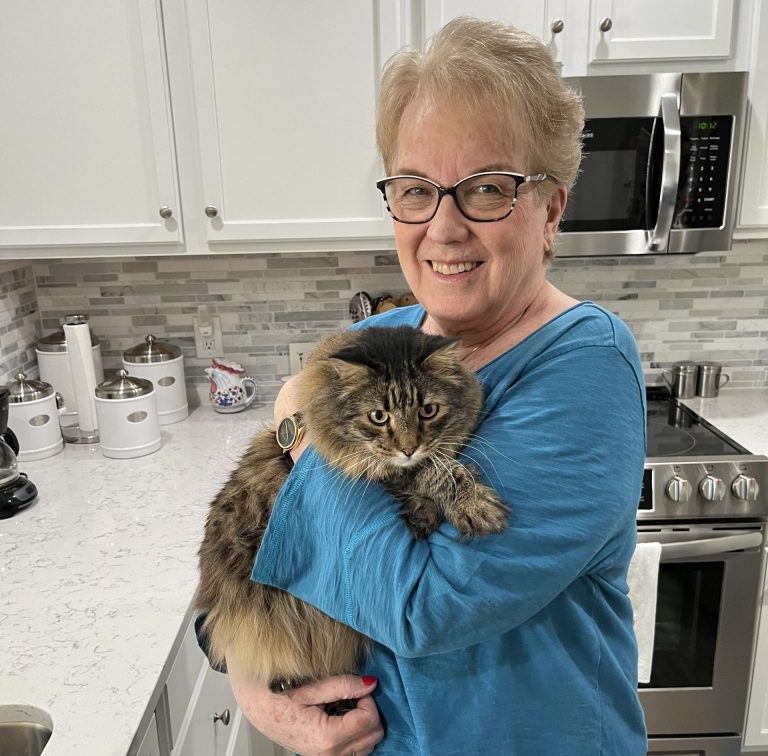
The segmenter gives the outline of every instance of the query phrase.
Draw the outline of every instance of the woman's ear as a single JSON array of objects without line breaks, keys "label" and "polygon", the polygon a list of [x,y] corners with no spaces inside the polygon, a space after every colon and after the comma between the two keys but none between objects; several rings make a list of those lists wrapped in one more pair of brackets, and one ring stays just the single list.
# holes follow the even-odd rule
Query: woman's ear
[{"label": "woman's ear", "polygon": [[553,188],[546,202],[547,215],[544,228],[544,239],[545,251],[552,248],[557,230],[567,202],[567,189],[561,184],[556,184]]}]

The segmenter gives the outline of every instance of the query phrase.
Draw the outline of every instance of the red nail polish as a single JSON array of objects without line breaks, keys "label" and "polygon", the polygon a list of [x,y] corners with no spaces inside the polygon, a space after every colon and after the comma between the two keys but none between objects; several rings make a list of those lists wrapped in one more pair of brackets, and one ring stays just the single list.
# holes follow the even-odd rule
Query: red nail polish
[{"label": "red nail polish", "polygon": [[373,684],[377,682],[377,677],[373,676],[363,676],[361,677],[362,683],[366,686],[368,686]]}]

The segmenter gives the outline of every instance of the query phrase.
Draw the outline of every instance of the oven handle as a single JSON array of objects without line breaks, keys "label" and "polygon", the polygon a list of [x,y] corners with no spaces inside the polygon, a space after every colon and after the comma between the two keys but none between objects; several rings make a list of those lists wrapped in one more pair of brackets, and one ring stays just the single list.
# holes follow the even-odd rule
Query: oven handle
[{"label": "oven handle", "polygon": [[656,224],[651,234],[647,249],[652,252],[662,252],[666,250],[673,221],[679,181],[681,154],[681,131],[678,96],[676,92],[664,92],[660,99],[662,121],[664,129],[664,150],[660,197]]},{"label": "oven handle", "polygon": [[683,558],[687,559],[705,556],[723,554],[734,551],[743,550],[761,546],[763,541],[763,532],[750,532],[746,533],[685,542],[667,543],[662,543],[661,556],[662,561]]}]

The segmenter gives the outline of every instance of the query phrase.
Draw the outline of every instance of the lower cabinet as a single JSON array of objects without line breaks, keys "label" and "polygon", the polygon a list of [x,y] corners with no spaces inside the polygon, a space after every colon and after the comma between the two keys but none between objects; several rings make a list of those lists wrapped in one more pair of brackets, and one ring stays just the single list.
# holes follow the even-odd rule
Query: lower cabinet
[{"label": "lower cabinet", "polygon": [[[146,740],[159,744],[157,752],[149,745],[146,751],[139,751],[138,756],[167,756],[163,743],[170,742],[170,756],[288,756],[288,752],[263,736],[249,724],[238,707],[230,687],[228,677],[210,668],[196,641],[193,624],[190,624],[166,680],[162,706],[158,707],[155,715],[159,720],[156,725],[154,716]],[[150,737],[153,729],[155,734],[153,742]]]}]

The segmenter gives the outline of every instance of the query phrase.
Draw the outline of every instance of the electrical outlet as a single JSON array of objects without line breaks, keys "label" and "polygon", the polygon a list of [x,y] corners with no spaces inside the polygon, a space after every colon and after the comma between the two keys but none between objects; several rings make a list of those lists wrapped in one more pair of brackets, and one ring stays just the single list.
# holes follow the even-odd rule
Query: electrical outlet
[{"label": "electrical outlet", "polygon": [[202,321],[197,317],[193,317],[193,327],[195,338],[196,355],[198,358],[219,357],[224,357],[223,341],[220,317],[217,315],[212,315]]},{"label": "electrical outlet", "polygon": [[293,376],[298,373],[306,362],[307,359],[318,342],[302,342],[289,344],[289,366],[290,372]]}]

